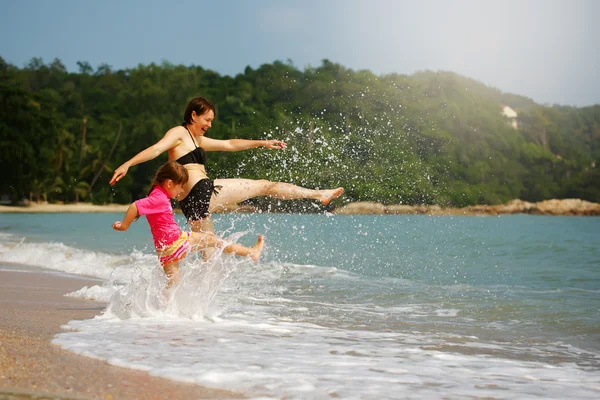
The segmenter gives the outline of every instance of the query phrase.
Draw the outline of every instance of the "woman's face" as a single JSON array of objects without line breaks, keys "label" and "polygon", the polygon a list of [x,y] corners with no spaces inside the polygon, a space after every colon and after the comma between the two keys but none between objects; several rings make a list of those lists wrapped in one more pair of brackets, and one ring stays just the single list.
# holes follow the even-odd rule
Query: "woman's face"
[{"label": "woman's face", "polygon": [[195,127],[194,131],[196,135],[202,136],[212,126],[212,122],[214,119],[214,113],[212,110],[208,110],[208,111],[198,116],[195,112],[192,112],[193,126]]}]

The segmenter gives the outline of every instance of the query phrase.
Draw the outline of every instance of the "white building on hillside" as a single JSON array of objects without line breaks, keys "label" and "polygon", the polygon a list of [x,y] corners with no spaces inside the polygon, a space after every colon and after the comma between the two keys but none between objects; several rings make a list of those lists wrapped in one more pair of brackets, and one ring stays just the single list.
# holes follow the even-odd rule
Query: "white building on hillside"
[{"label": "white building on hillside", "polygon": [[507,105],[504,105],[502,112],[503,115],[510,120],[510,124],[514,129],[518,129],[518,124],[517,120],[518,114],[511,108]]}]

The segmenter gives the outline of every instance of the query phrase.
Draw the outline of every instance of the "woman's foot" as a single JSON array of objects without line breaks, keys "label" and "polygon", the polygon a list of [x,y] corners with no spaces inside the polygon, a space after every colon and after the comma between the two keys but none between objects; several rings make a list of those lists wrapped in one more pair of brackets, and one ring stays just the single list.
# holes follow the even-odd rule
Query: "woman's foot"
[{"label": "woman's foot", "polygon": [[321,198],[319,199],[323,205],[327,206],[331,201],[332,200],[339,197],[344,193],[344,189],[343,187],[339,187],[339,188],[328,190],[324,190],[323,189]]},{"label": "woman's foot", "polygon": [[258,239],[256,243],[256,244],[251,247],[251,251],[249,255],[251,259],[255,262],[259,260],[261,254],[264,246],[264,236],[262,235],[258,235]]}]

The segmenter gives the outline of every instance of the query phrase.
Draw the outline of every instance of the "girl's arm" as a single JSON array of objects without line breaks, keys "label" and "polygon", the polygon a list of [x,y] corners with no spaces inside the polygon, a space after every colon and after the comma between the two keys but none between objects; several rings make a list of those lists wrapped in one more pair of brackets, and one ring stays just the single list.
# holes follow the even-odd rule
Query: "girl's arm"
[{"label": "girl's arm", "polygon": [[124,231],[128,229],[130,225],[138,216],[138,210],[136,204],[132,203],[126,212],[122,222],[121,221],[117,221],[112,225],[113,229],[120,231]]},{"label": "girl's arm", "polygon": [[116,169],[110,182],[110,185],[113,185],[125,176],[129,168],[129,167],[151,160],[155,158],[164,152],[176,146],[182,142],[180,134],[177,128],[180,127],[176,127],[169,130],[162,139],[155,144],[147,148],[139,153]]},{"label": "girl's arm", "polygon": [[287,146],[285,142],[277,140],[258,140],[236,139],[223,140],[215,139],[204,136],[200,138],[199,143],[202,148],[207,151],[223,151],[232,152],[250,149],[254,148],[263,147],[270,149],[283,149]]}]

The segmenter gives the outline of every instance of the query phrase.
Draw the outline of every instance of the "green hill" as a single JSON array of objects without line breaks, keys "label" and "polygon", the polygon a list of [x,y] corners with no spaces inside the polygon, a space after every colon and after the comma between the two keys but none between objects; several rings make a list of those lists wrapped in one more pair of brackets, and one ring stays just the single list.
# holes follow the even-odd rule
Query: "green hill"
[{"label": "green hill", "polygon": [[[388,203],[453,205],[496,204],[517,198],[533,202],[546,199],[571,197],[600,202],[600,175],[595,164],[600,156],[600,105],[583,108],[540,105],[523,96],[506,93],[455,73],[423,71],[410,75],[393,74],[377,76],[368,71],[355,71],[326,60],[319,66],[300,70],[288,63],[276,62],[253,69],[249,67],[236,77],[224,76],[198,66],[152,64],[115,72],[105,64],[94,70],[86,62],[79,62],[80,72],[69,73],[58,59],[48,65],[35,58],[25,68],[16,68],[0,59],[0,165],[6,173],[0,187],[0,194],[6,194],[16,201],[24,197],[54,201],[128,202],[145,194],[154,170],[166,160],[166,154],[151,162],[134,167],[114,189],[108,185],[113,169],[160,138],[169,128],[181,122],[188,99],[200,95],[208,98],[217,105],[217,119],[208,135],[215,138],[278,138],[289,142],[287,151],[272,152],[261,149],[235,153],[209,153],[208,174],[215,178],[239,177],[285,181],[309,187],[346,187],[346,201],[375,201]],[[514,129],[502,112],[505,104],[517,112],[518,129]]]}]

